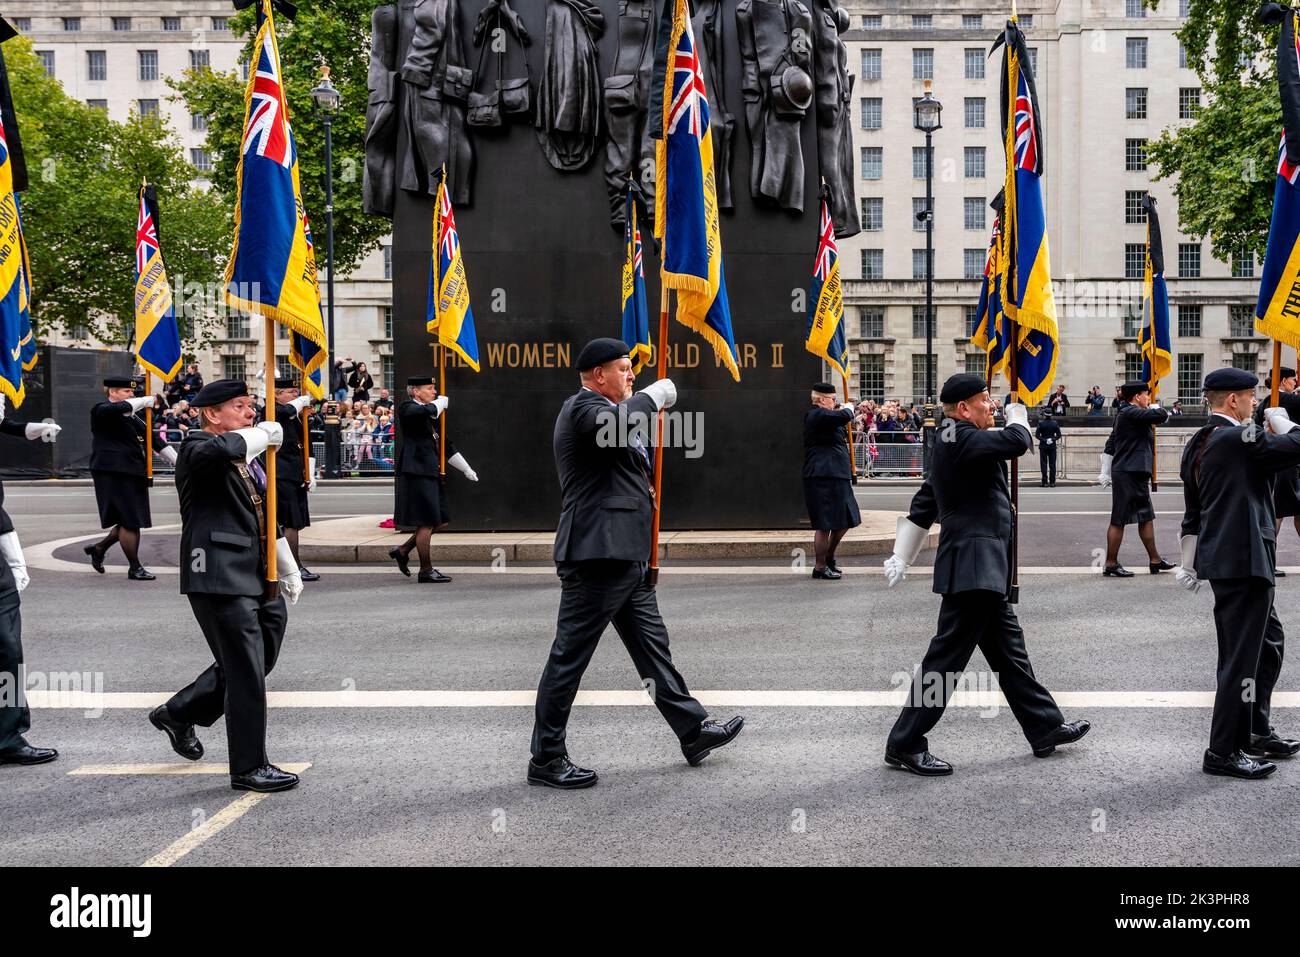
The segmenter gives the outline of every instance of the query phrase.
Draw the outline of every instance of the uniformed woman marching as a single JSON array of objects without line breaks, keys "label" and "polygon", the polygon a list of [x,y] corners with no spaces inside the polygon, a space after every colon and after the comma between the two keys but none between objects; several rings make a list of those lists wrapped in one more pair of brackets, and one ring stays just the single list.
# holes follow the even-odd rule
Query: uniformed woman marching
[{"label": "uniformed woman marching", "polygon": [[814,530],[815,566],[811,576],[816,579],[835,580],[843,577],[835,561],[835,550],[849,528],[861,525],[860,511],[852,489],[852,467],[847,446],[847,427],[853,418],[853,407],[847,403],[836,409],[834,386],[825,382],[814,385],[811,395],[813,406],[804,416],[804,456],[803,478],[805,498],[811,526]]},{"label": "uniformed woman marching", "polygon": [[[153,403],[153,397],[135,397],[136,380],[123,377],[111,377],[103,380],[107,400],[96,404],[91,411],[92,448],[90,465],[102,528],[112,529],[99,543],[83,548],[95,570],[104,574],[104,556],[114,543],[120,544],[129,564],[128,579],[151,582],[156,577],[141,565],[138,556],[141,528],[152,527],[146,467],[146,424],[136,413]],[[176,451],[154,436],[153,446],[168,463],[175,463]]]},{"label": "uniformed woman marching", "polygon": [[[439,447],[440,431],[438,419],[448,408],[448,396],[440,396],[431,376],[417,376],[408,379],[407,390],[408,398],[397,407],[397,430],[401,443],[396,462],[394,525],[401,527],[412,527],[416,530],[405,543],[388,551],[402,573],[409,577],[409,556],[413,549],[417,551],[420,563],[418,581],[422,583],[440,583],[452,581],[450,577],[433,568],[431,561],[430,538],[435,528],[443,526],[449,521]],[[478,477],[461,454],[448,441],[446,463],[460,471],[469,481],[476,482]]]}]

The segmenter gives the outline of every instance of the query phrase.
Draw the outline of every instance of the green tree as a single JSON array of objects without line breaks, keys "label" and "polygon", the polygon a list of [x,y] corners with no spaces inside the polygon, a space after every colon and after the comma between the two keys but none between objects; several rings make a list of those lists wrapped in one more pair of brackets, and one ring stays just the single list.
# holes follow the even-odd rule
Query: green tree
[{"label": "green tree", "polygon": [[[336,274],[345,275],[392,229],[386,218],[365,215],[362,197],[365,114],[370,44],[370,23],[376,0],[305,0],[299,3],[295,22],[277,14],[275,24],[281,59],[282,77],[297,149],[303,201],[313,226],[318,266],[324,269],[325,181],[324,129],[309,92],[319,83],[321,66],[328,66],[342,102],[332,126],[334,174],[334,241]],[[186,71],[182,77],[169,81],[190,111],[208,117],[208,148],[214,155],[213,184],[234,207],[245,106],[245,82],[234,72]],[[230,29],[246,39],[242,60],[248,64],[255,35],[255,11],[251,8],[231,16]]]},{"label": "green tree", "polygon": [[[219,283],[227,250],[222,239],[230,234],[230,214],[215,196],[192,182],[195,174],[176,141],[154,118],[133,117],[128,123],[113,122],[105,112],[70,98],[57,81],[46,76],[28,41],[20,37],[6,43],[4,51],[29,173],[30,187],[21,194],[24,231],[32,269],[32,319],[37,333],[83,325],[92,336],[107,344],[126,345],[134,336],[134,255],[138,189],[143,177],[156,184],[159,195],[163,248],[173,283],[180,279],[205,285]],[[211,311],[202,309],[185,314],[178,310],[184,344],[192,348],[206,338]]]}]

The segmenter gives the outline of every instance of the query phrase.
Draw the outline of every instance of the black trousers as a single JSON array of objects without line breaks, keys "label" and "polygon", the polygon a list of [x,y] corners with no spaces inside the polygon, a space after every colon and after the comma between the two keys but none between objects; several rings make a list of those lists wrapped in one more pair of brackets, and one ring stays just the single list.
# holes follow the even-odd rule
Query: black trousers
[{"label": "black trousers", "polygon": [[1267,734],[1270,728],[1271,695],[1282,667],[1284,638],[1283,628],[1274,609],[1274,586],[1262,577],[1210,580],[1215,599],[1214,614],[1218,645],[1217,686],[1211,727],[1210,750],[1224,757],[1249,746],[1251,733]]},{"label": "black trousers", "polygon": [[1039,447],[1039,460],[1042,479],[1042,483],[1051,484],[1056,483],[1057,451],[1056,445],[1046,445],[1040,442]]},{"label": "black trousers", "polygon": [[913,684],[910,696],[887,739],[891,748],[910,754],[928,750],[926,735],[937,723],[945,710],[952,688],[978,646],[994,673],[1014,715],[1031,745],[1041,741],[1064,720],[1050,693],[1035,678],[1017,616],[1005,594],[988,591],[969,591],[942,596],[936,636],[932,639]]},{"label": "black trousers", "polygon": [[668,634],[658,610],[655,590],[644,582],[645,563],[621,561],[560,562],[557,571],[563,585],[556,634],[538,689],[531,754],[538,764],[565,755],[566,725],[582,676],[607,626],[612,622],[661,714],[680,739],[693,734],[708,714],[701,704],[690,695],[671,658]]},{"label": "black trousers", "polygon": [[166,704],[175,721],[207,727],[224,715],[226,723],[231,773],[242,773],[268,763],[265,744],[267,716],[265,679],[276,663],[288,619],[284,597],[268,599],[240,596],[189,594],[190,605],[216,661]]},{"label": "black trousers", "polygon": [[24,657],[21,641],[20,593],[14,588],[0,595],[0,679],[10,686],[3,693],[6,700],[0,701],[0,752],[23,747],[26,743],[24,735],[30,728],[30,711],[25,700],[25,678],[23,672]]}]

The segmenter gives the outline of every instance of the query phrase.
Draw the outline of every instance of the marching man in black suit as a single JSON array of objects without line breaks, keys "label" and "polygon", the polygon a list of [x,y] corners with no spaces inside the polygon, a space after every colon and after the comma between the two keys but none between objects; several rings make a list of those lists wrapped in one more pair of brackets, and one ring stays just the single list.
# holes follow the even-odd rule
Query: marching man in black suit
[{"label": "marching man in black suit", "polygon": [[848,530],[861,524],[860,510],[853,492],[852,481],[853,470],[847,446],[847,426],[853,421],[854,407],[847,403],[836,407],[834,385],[822,381],[814,385],[811,394],[813,405],[804,415],[804,456],[803,479],[805,500],[814,536],[815,565],[811,576],[816,579],[837,580],[843,577],[835,560],[836,548]]},{"label": "marching man in black suit", "polygon": [[311,406],[314,400],[309,396],[300,396],[298,384],[293,378],[277,377],[275,384],[276,420],[284,429],[284,441],[277,452],[277,480],[276,484],[278,521],[298,566],[303,582],[319,581],[320,576],[302,566],[299,556],[299,535],[301,530],[311,525],[308,495],[315,487],[314,467],[310,469],[311,480],[304,480],[304,458],[314,464],[310,452],[309,437],[304,437],[301,416],[302,410]]},{"label": "marching man in black suit", "polygon": [[[21,640],[20,594],[30,582],[20,540],[9,516],[3,507],[4,491],[0,483],[0,675],[14,683],[5,698],[0,704],[0,764],[33,765],[56,760],[56,749],[35,747],[29,744],[24,736],[30,727],[30,711],[22,695],[25,677],[23,669],[24,658]],[[0,434],[50,442],[54,442],[62,428],[53,422],[23,423],[3,418],[3,397],[0,397]]]},{"label": "marching man in black suit", "polygon": [[278,538],[276,549],[278,590],[266,582],[266,473],[255,459],[270,446],[280,447],[284,432],[279,422],[255,425],[255,405],[243,380],[218,380],[204,386],[191,404],[199,410],[203,428],[187,432],[175,469],[181,515],[180,584],[216,662],[150,715],[151,724],[166,733],[176,753],[192,761],[205,753],[193,726],[209,726],[225,715],[232,789],[271,792],[295,788],[299,777],[270,764],[266,751],[266,678],[276,663],[287,620],[285,597],[295,604],[303,586],[296,560],[283,537]]},{"label": "marching man in black suit", "polygon": [[1208,580],[1214,593],[1214,615],[1218,644],[1217,687],[1208,748],[1203,756],[1203,770],[1210,774],[1250,779],[1264,778],[1277,768],[1268,758],[1285,758],[1300,752],[1300,741],[1280,738],[1270,725],[1271,695],[1282,665],[1284,633],[1274,607],[1274,575],[1276,560],[1276,527],[1272,498],[1274,477],[1300,464],[1300,432],[1283,407],[1266,409],[1267,432],[1251,422],[1257,376],[1231,367],[1210,373],[1204,380],[1205,399],[1211,411],[1208,422],[1185,446],[1181,467],[1185,504],[1177,581],[1190,591],[1197,591],[1201,580]]},{"label": "marching man in black suit", "polygon": [[1152,407],[1149,386],[1143,381],[1130,381],[1121,388],[1121,400],[1111,435],[1101,456],[1101,471],[1098,481],[1103,487],[1112,486],[1112,510],[1107,533],[1107,550],[1103,574],[1107,577],[1134,577],[1120,562],[1118,558],[1126,524],[1138,524],[1139,536],[1149,556],[1149,571],[1153,574],[1176,568],[1161,557],[1155,543],[1154,520],[1155,515],[1150,493],[1150,483],[1154,465],[1155,427],[1167,421],[1170,413],[1157,405]]},{"label": "marching man in black suit", "polygon": [[89,463],[102,527],[112,529],[104,539],[83,549],[96,572],[104,573],[104,556],[114,543],[120,544],[129,565],[128,580],[151,581],[156,577],[141,565],[138,555],[141,528],[152,527],[146,461],[147,448],[154,448],[168,464],[176,462],[177,453],[157,436],[148,437],[145,421],[137,414],[153,403],[153,397],[135,397],[136,380],[123,377],[111,377],[103,380],[107,400],[95,405],[91,412],[92,451]]},{"label": "marching man in black suit", "polygon": [[1086,719],[1066,724],[1050,693],[1036,679],[1026,651],[1023,633],[1010,600],[1012,511],[1005,462],[1028,451],[1031,443],[1026,406],[1016,403],[1005,405],[1006,428],[993,432],[993,406],[983,376],[963,372],[948,379],[940,393],[945,420],[937,430],[930,475],[913,498],[909,515],[899,518],[893,555],[883,563],[889,588],[901,582],[922,548],[928,528],[937,520],[941,527],[933,574],[933,591],[942,595],[937,633],[930,644],[903,709],[888,737],[885,763],[925,776],[950,775],[953,766],[929,753],[926,735],[941,718],[951,692],[977,646],[982,652],[1037,758],[1049,756],[1057,746],[1080,740],[1091,727]]},{"label": "marching man in black suit", "polygon": [[[1300,469],[1289,469],[1275,475],[1273,499],[1276,519],[1291,517],[1296,531],[1300,535]],[[1283,367],[1279,369],[1279,404],[1288,414],[1292,421],[1300,422],[1300,395],[1297,391],[1297,378],[1295,369]],[[1256,409],[1255,421],[1261,428],[1264,424],[1265,405],[1271,401],[1271,392],[1266,394],[1264,402]],[[1286,573],[1280,567],[1275,569],[1275,577],[1285,577]],[[1271,383],[1271,372],[1264,384]]]},{"label": "marching man in black suit", "polygon": [[616,339],[596,339],[582,348],[577,361],[583,388],[564,402],[556,421],[553,444],[562,495],[562,507],[553,552],[562,586],[556,636],[539,684],[528,784],[566,789],[587,788],[597,783],[596,772],[572,764],[566,749],[566,723],[583,674],[607,626],[612,622],[661,714],[678,737],[689,765],[698,765],[709,753],[733,740],[744,724],[738,715],[722,725],[709,719],[703,706],[692,697],[671,659],[668,634],[660,616],[654,587],[645,580],[650,553],[654,504],[651,461],[642,438],[658,410],[673,406],[677,393],[670,379],[659,380],[635,395],[628,344]]}]

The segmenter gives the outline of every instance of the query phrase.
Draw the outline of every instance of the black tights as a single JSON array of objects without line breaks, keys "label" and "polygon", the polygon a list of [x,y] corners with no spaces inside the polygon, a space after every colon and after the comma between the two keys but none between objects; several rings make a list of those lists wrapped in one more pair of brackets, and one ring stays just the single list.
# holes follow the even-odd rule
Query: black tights
[{"label": "black tights", "polygon": [[814,537],[815,557],[815,568],[822,571],[827,567],[827,563],[834,560],[836,548],[846,533],[848,528],[832,530],[817,530]]},{"label": "black tights", "polygon": [[299,529],[283,527],[283,536],[289,545],[296,564],[302,568],[302,563],[299,557]]},{"label": "black tights", "polygon": [[423,526],[418,528],[403,545],[398,547],[404,557],[409,557],[410,552],[414,549],[419,553],[420,571],[427,572],[432,570],[430,543],[433,528]]},{"label": "black tights", "polygon": [[[1107,531],[1107,548],[1106,565],[1112,566],[1118,563],[1118,555],[1124,533],[1124,526],[1110,524]],[[1153,521],[1138,523],[1139,538],[1146,549],[1151,563],[1157,563],[1161,561],[1161,557],[1156,547]]]},{"label": "black tights", "polygon": [[138,556],[138,551],[140,539],[140,529],[131,529],[118,525],[113,527],[105,538],[94,547],[103,556],[115,543],[119,543],[131,569],[140,567]]}]

